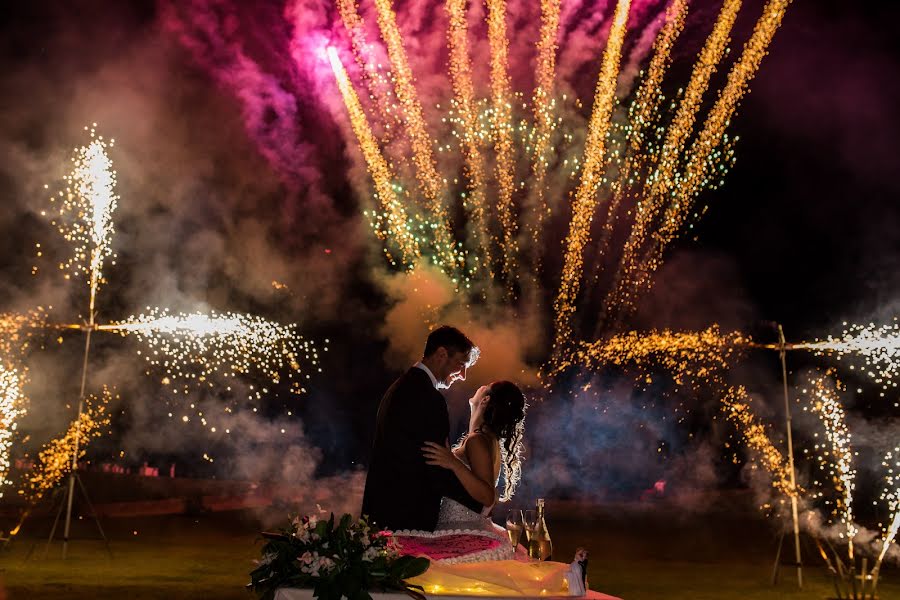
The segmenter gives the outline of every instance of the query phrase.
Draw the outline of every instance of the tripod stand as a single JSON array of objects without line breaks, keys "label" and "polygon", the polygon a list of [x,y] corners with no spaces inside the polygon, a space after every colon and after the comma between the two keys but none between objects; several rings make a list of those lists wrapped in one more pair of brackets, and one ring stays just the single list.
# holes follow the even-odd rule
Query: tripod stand
[{"label": "tripod stand", "polygon": [[[54,506],[58,501],[59,505],[44,549],[44,558],[46,558],[55,535],[64,508],[68,508],[68,512],[70,516],[73,502],[73,493],[63,494],[63,488],[58,488],[54,496]],[[95,523],[99,533],[104,542],[105,547],[110,559],[114,557],[107,537],[103,529],[95,509],[91,502],[86,488],[77,472],[73,471],[70,475],[70,490],[75,489],[71,487],[76,483]],[[63,558],[66,558],[66,553],[69,534],[69,523],[67,523],[63,539]],[[34,542],[25,558],[26,561],[30,559],[38,542]]]}]

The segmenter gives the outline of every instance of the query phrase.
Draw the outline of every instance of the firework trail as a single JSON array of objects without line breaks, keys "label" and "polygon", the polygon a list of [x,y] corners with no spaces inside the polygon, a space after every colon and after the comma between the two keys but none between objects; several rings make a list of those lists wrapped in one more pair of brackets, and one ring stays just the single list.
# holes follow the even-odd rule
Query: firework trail
[{"label": "firework trail", "polygon": [[798,496],[804,492],[802,488],[792,483],[792,477],[789,462],[772,441],[768,428],[753,412],[749,396],[743,386],[733,387],[729,386],[720,399],[721,407],[727,418],[736,428],[746,446],[752,450],[772,479],[772,486],[787,497]]},{"label": "firework trail", "polygon": [[[646,129],[659,120],[659,108],[663,98],[660,85],[671,61],[671,53],[677,39],[684,27],[688,6],[687,0],[675,0],[668,8],[664,16],[664,24],[655,41],[653,55],[644,78],[639,86],[629,110],[628,121],[627,146],[620,176],[613,187],[603,224],[603,229],[597,244],[597,254],[600,258],[606,255],[617,222],[616,217],[622,202],[632,190],[630,182],[646,168],[646,163],[652,163],[658,159],[652,148],[646,147],[650,137]],[[595,284],[599,278],[602,262],[598,260],[593,265],[594,275],[592,279]],[[606,322],[603,318],[596,320],[595,337],[600,335]],[[620,265],[627,262],[630,245],[627,241]],[[636,206],[637,220],[641,218],[641,202]],[[636,221],[631,236],[639,226]]]},{"label": "firework trail", "polygon": [[883,560],[900,529],[900,445],[886,454],[882,466],[886,467],[885,486],[880,499],[887,502],[889,513],[892,517],[889,525],[885,528],[881,551],[874,567],[874,572],[878,571]]},{"label": "firework trail", "polygon": [[717,161],[716,153],[720,153],[727,140],[725,132],[737,107],[759,67],[791,1],[789,0],[770,0],[766,5],[740,57],[729,73],[726,83],[700,131],[687,154],[687,162],[683,172],[675,176],[677,184],[671,187],[671,196],[664,210],[658,231],[654,233],[650,248],[644,253],[637,266],[625,265],[630,274],[622,279],[627,283],[618,285],[608,298],[607,308],[631,306],[636,296],[650,286],[650,277],[662,263],[664,251],[671,242],[678,237],[688,220],[697,216],[694,210],[695,201],[701,190],[712,184],[712,179],[719,175],[710,173]]},{"label": "firework trail", "polygon": [[[681,384],[687,380],[706,381],[728,367],[739,352],[744,338],[738,333],[722,334],[716,324],[700,332],[675,332],[666,330],[643,333],[632,331],[592,343],[582,343],[573,351],[572,362],[592,370],[598,370],[610,365],[620,366],[633,365],[645,370],[653,366],[660,366],[672,375],[676,383]],[[558,370],[564,370],[568,365],[558,365]]]},{"label": "firework trail", "polygon": [[549,157],[551,146],[551,139],[554,129],[554,120],[556,103],[553,95],[556,66],[557,40],[560,17],[560,0],[541,0],[541,25],[537,50],[538,50],[534,93],[532,98],[533,118],[535,124],[532,142],[533,151],[531,192],[529,204],[525,208],[531,213],[527,235],[533,242],[533,248],[530,253],[537,269],[539,257],[534,252],[541,239],[541,227],[548,211],[547,200],[544,191],[546,174],[549,167]]},{"label": "firework trail", "polygon": [[[855,488],[856,471],[852,466],[853,452],[851,446],[851,436],[846,424],[845,411],[840,401],[839,393],[842,389],[839,381],[832,382],[831,372],[811,378],[809,390],[804,388],[803,393],[810,396],[811,411],[819,417],[825,429],[825,436],[830,445],[829,450],[817,454],[820,470],[828,472],[832,477],[835,488],[839,495],[835,510],[836,516],[845,528],[848,541],[848,550],[850,561],[854,559],[854,539],[858,530],[854,522],[853,509],[853,495]],[[818,443],[814,449],[820,450]]]},{"label": "firework trail", "polygon": [[11,463],[10,452],[18,424],[18,419],[26,412],[26,402],[23,389],[24,385],[24,376],[20,375],[20,371],[8,365],[0,364],[0,499],[3,495],[2,488],[12,482],[8,479]]},{"label": "firework trail", "polygon": [[68,271],[76,275],[85,274],[88,278],[90,289],[90,311],[93,315],[97,290],[103,281],[103,265],[107,258],[114,257],[111,248],[114,227],[112,219],[119,198],[115,191],[116,175],[106,149],[114,145],[114,140],[104,141],[102,136],[96,134],[96,122],[91,128],[85,127],[91,138],[90,143],[75,150],[72,171],[65,177],[66,189],[50,199],[51,204],[60,204],[56,215],[51,222],[65,239],[73,245],[73,255],[65,262],[59,265],[60,270]]},{"label": "firework trail", "polygon": [[468,34],[468,24],[466,18],[466,0],[447,0],[446,7],[449,19],[448,44],[450,53],[449,60],[449,71],[463,132],[462,141],[466,175],[469,182],[469,187],[464,206],[471,215],[472,220],[469,226],[471,233],[468,237],[474,237],[476,241],[474,250],[479,254],[479,264],[488,274],[492,273],[492,260],[489,217],[486,204],[486,178],[483,157],[480,148],[480,139],[475,90],[472,74],[470,54],[467,38]]},{"label": "firework trail", "polygon": [[433,221],[436,244],[436,260],[452,273],[459,272],[460,256],[454,243],[444,202],[446,187],[442,178],[438,173],[432,149],[433,143],[427,131],[421,104],[414,83],[414,79],[406,54],[390,0],[374,0],[377,13],[377,19],[392,67],[394,76],[395,94],[404,112],[404,118],[412,151],[412,158],[417,170],[417,179]]},{"label": "firework trail", "polygon": [[[412,230],[408,215],[393,181],[394,177],[390,167],[382,154],[377,141],[370,128],[363,109],[334,48],[328,48],[329,59],[350,117],[351,124],[365,159],[370,174],[375,184],[376,194],[381,206],[381,211],[373,214],[376,220],[373,226],[378,236],[386,242],[390,240],[399,247],[401,264],[405,268],[412,268],[421,255],[417,239]],[[389,262],[397,264],[389,250],[385,249]]]},{"label": "firework trail", "polygon": [[587,132],[581,178],[575,195],[561,276],[560,288],[555,303],[555,324],[554,359],[558,360],[571,342],[573,331],[571,321],[576,309],[576,302],[580,286],[583,268],[583,252],[590,235],[590,227],[597,204],[597,192],[601,182],[606,150],[606,137],[613,109],[621,51],[625,36],[630,0],[619,0],[615,13],[597,84],[592,112]]},{"label": "firework trail", "polygon": [[315,365],[318,361],[318,352],[310,342],[297,335],[292,326],[285,326],[254,316],[231,313],[212,313],[170,314],[167,310],[147,308],[148,312],[117,323],[98,326],[98,330],[116,332],[124,336],[134,336],[151,350],[142,355],[152,366],[164,368],[166,375],[165,383],[177,380],[213,386],[212,377],[217,374],[227,378],[256,371],[268,378],[274,383],[278,383],[284,371],[292,381],[292,387],[297,394],[303,391],[303,384],[310,376],[302,372],[300,364],[301,359]]},{"label": "firework trail", "polygon": [[[87,397],[80,418],[73,421],[63,435],[45,444],[39,453],[34,468],[26,477],[25,485],[17,492],[25,498],[29,506],[33,506],[49,491],[55,488],[70,471],[74,463],[86,456],[87,446],[91,440],[101,437],[104,433],[103,429],[109,426],[110,418],[107,410],[109,402],[115,397],[109,389],[104,387],[99,398],[93,395]],[[77,448],[77,457],[73,457]]]},{"label": "firework trail", "polygon": [[498,184],[498,200],[497,211],[502,230],[501,245],[503,252],[503,272],[507,282],[511,281],[516,269],[516,221],[513,214],[513,201],[515,168],[514,159],[512,109],[512,95],[508,70],[508,48],[509,44],[506,31],[506,0],[487,0],[488,10],[488,35],[491,58],[490,73],[492,108],[492,124],[496,162],[495,174]]}]

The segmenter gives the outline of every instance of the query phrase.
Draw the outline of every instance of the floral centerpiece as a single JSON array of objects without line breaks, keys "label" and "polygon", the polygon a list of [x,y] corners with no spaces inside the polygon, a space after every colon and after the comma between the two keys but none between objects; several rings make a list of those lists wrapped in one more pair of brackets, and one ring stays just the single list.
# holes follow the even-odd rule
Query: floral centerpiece
[{"label": "floral centerpiece", "polygon": [[390,531],[372,530],[365,518],[357,520],[347,513],[336,523],[333,513],[326,521],[313,515],[292,518],[289,527],[277,533],[263,533],[266,542],[262,549],[262,558],[250,575],[251,581],[248,588],[258,593],[261,600],[270,600],[274,598],[276,590],[283,587],[312,588],[315,597],[321,600],[371,600],[370,591],[403,591],[419,598],[423,597],[403,580],[425,573],[431,563],[426,558],[401,555]]}]

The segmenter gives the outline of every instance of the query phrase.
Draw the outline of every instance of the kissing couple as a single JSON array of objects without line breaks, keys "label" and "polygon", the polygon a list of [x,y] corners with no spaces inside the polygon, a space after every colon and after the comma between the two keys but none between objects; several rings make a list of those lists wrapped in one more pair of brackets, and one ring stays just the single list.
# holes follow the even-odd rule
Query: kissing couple
[{"label": "kissing couple", "polygon": [[362,512],[371,522],[384,529],[426,531],[461,529],[472,529],[503,533],[490,519],[496,502],[510,500],[520,479],[526,400],[518,386],[508,381],[498,381],[479,387],[469,401],[470,415],[468,431],[453,448],[449,443],[449,415],[445,399],[439,391],[466,379],[466,370],[478,360],[479,349],[463,332],[451,326],[440,326],[428,335],[422,358],[393,383],[383,397],[378,408],[374,444],[364,492]]}]

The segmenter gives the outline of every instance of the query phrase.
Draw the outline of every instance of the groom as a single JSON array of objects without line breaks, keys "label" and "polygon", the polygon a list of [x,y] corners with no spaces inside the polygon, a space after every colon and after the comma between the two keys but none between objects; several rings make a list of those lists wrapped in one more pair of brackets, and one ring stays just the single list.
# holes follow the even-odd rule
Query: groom
[{"label": "groom", "polygon": [[429,334],[422,359],[394,382],[385,394],[378,408],[374,445],[363,498],[362,513],[379,527],[391,530],[418,530],[433,531],[438,520],[441,497],[451,497],[476,512],[482,511],[482,506],[467,493],[451,470],[427,465],[421,449],[426,441],[447,444],[449,434],[449,418],[446,403],[438,389],[448,388],[457,380],[464,380],[467,368],[477,360],[478,349],[459,329],[443,325]]}]

